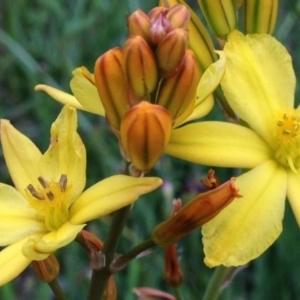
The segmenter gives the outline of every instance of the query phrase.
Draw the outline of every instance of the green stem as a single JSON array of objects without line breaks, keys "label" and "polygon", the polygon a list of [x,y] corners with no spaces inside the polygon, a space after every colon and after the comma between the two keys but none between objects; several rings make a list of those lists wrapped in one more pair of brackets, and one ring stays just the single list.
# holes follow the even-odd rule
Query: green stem
[{"label": "green stem", "polygon": [[58,300],[67,300],[66,296],[64,295],[63,291],[60,286],[58,281],[56,277],[54,280],[48,283],[48,284]]},{"label": "green stem", "polygon": [[112,272],[115,272],[120,270],[126,266],[129,261],[135,258],[140,254],[145,251],[157,245],[150,239],[148,239],[133,248],[129,251],[123,255],[121,256],[112,263],[111,268]]},{"label": "green stem", "polygon": [[109,277],[111,276],[110,265],[114,258],[118,241],[125,225],[126,220],[131,208],[131,204],[115,212],[112,219],[112,223],[106,240],[104,243],[104,246],[102,252],[105,256],[106,259],[105,266],[99,270],[93,270],[90,288],[88,296],[88,300],[98,300],[102,297],[106,287]]},{"label": "green stem", "polygon": [[214,300],[218,299],[222,291],[222,286],[226,280],[227,277],[231,274],[232,274],[232,268],[227,268],[222,266],[218,266],[215,270],[206,289],[204,296],[202,300]]},{"label": "green stem", "polygon": [[181,300],[185,299],[181,296],[178,286],[176,289],[175,287],[171,290],[173,290],[173,294],[174,294],[176,300]]}]

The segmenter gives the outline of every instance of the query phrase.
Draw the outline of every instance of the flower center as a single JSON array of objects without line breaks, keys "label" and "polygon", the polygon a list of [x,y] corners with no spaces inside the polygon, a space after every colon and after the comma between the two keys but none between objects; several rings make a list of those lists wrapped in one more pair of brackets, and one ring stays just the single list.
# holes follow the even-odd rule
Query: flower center
[{"label": "flower center", "polygon": [[283,165],[289,167],[293,172],[298,173],[300,166],[300,140],[298,134],[299,134],[300,118],[297,114],[283,114],[280,120],[277,121],[277,131],[278,143],[277,148],[275,154],[276,159]]},{"label": "flower center", "polygon": [[58,229],[60,226],[68,220],[69,203],[70,195],[70,186],[67,186],[67,175],[62,174],[58,183],[54,180],[48,181],[42,177],[38,177],[39,185],[35,186],[32,184],[28,184],[26,191],[28,195],[27,199],[32,207],[42,216],[45,218],[45,224],[46,228],[50,231]]}]

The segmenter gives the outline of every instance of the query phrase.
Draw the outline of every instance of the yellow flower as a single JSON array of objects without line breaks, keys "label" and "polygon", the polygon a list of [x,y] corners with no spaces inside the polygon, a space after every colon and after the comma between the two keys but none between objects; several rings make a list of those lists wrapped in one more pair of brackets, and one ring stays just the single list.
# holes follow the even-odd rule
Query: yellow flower
[{"label": "yellow flower", "polygon": [[287,196],[299,225],[300,225],[300,144],[299,129],[300,113],[299,108],[294,109],[295,76],[292,66],[291,58],[284,46],[270,36],[257,34],[244,36],[239,32],[235,31],[229,35],[229,39],[224,49],[227,63],[226,70],[221,85],[229,104],[241,119],[247,123],[249,127],[220,122],[202,122],[178,129],[173,135],[173,141],[166,147],[166,152],[172,155],[198,163],[215,166],[252,169],[237,178],[236,185],[243,198],[233,202],[211,221],[203,226],[203,233],[204,249],[206,256],[205,261],[207,265],[214,266],[222,264],[226,266],[236,266],[245,264],[262,254],[277,238],[282,230],[282,221],[284,214],[285,198]]},{"label": "yellow flower", "polygon": [[66,106],[53,124],[51,130],[51,137],[49,149],[43,155],[39,150],[29,139],[18,131],[6,120],[1,120],[1,139],[5,160],[15,186],[15,188],[0,182],[0,246],[8,246],[0,252],[0,286],[16,277],[34,260],[43,260],[60,248],[72,242],[88,221],[98,218],[134,202],[140,195],[150,192],[161,184],[160,178],[134,178],[123,175],[112,176],[97,183],[83,192],[85,185],[86,153],[84,145],[76,131],[77,125],[77,117],[75,108]]}]

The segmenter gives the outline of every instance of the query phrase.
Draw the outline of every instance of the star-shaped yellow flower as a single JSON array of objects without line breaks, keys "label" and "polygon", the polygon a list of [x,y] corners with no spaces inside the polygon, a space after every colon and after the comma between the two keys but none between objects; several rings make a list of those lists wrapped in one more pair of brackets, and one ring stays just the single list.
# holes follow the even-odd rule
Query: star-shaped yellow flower
[{"label": "star-shaped yellow flower", "polygon": [[18,131],[6,120],[1,120],[1,140],[5,159],[15,187],[0,183],[0,246],[8,246],[0,252],[0,286],[16,277],[34,260],[43,260],[58,249],[72,242],[88,221],[101,217],[134,202],[140,195],[150,192],[161,184],[160,178],[135,178],[123,175],[112,176],[97,183],[83,192],[85,185],[86,153],[84,145],[76,131],[77,125],[77,114],[74,108],[65,106],[56,121],[52,124],[50,146],[43,155],[39,150],[29,139]]},{"label": "star-shaped yellow flower", "polygon": [[240,118],[247,123],[249,127],[221,122],[204,122],[181,128],[174,132],[172,142],[167,147],[166,152],[172,155],[198,163],[223,167],[246,168],[251,170],[238,177],[236,183],[242,198],[232,203],[210,222],[203,226],[203,238],[206,264],[213,266],[222,264],[226,266],[236,266],[245,264],[262,254],[277,238],[282,230],[282,221],[284,214],[285,201],[286,195],[300,226],[300,140],[299,131],[300,113],[299,108],[294,109],[295,76],[292,66],[291,58],[284,47],[274,38],[268,35],[249,35],[245,36],[235,30],[229,36],[228,42],[224,48],[227,64],[225,73],[221,83],[222,88],[230,105]]}]

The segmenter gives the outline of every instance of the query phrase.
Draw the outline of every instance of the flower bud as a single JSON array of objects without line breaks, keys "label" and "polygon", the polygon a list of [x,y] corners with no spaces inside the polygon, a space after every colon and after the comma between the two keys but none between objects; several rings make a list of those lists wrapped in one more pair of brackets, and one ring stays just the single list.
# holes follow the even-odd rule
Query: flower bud
[{"label": "flower bud", "polygon": [[168,293],[155,289],[147,287],[138,287],[133,289],[133,292],[138,296],[138,300],[148,300],[152,299],[169,300],[175,300],[175,297],[172,295]]},{"label": "flower bud", "polygon": [[124,70],[124,58],[123,53],[121,48],[115,48],[108,51],[98,58],[95,64],[94,75],[97,88],[99,94],[103,105],[105,110],[106,116],[110,124],[114,129],[119,130],[121,120],[123,116],[127,110],[128,106],[127,95],[128,97],[127,83]]},{"label": "flower bud", "polygon": [[237,21],[236,14],[235,3],[231,0],[198,0],[199,5],[206,20],[214,34],[219,37],[226,37],[232,30],[236,28]]},{"label": "flower bud", "polygon": [[41,281],[48,283],[52,282],[58,275],[60,270],[60,267],[56,257],[52,254],[45,259],[40,261],[32,261],[32,265],[37,275]]},{"label": "flower bud", "polygon": [[169,110],[172,116],[173,120],[179,117],[183,114],[192,101],[195,101],[195,95],[198,83],[200,79],[200,73],[198,67],[197,62],[192,51],[187,49],[182,61],[181,66],[175,74],[171,77],[165,78],[162,82],[158,95],[157,104],[162,106]]},{"label": "flower bud", "polygon": [[138,35],[142,37],[146,40],[148,44],[151,44],[152,42],[150,34],[150,19],[142,10],[138,9],[129,16],[127,20],[127,23],[129,35]]},{"label": "flower bud", "polygon": [[122,121],[121,128],[121,143],[124,151],[134,165],[140,170],[146,172],[150,170],[156,163],[163,152],[166,145],[169,141],[172,127],[172,119],[170,113],[161,106],[152,104],[146,101],[142,101],[142,102],[128,110]]},{"label": "flower bud", "polygon": [[174,287],[179,287],[183,280],[183,274],[178,258],[176,246],[177,245],[173,244],[165,248],[165,253],[164,257],[165,263],[165,267],[164,278],[168,285]]},{"label": "flower bud", "polygon": [[272,34],[274,30],[276,23],[278,11],[278,0],[246,0],[244,6],[244,15],[245,29],[246,33]]},{"label": "flower bud", "polygon": [[173,28],[182,28],[187,29],[189,21],[190,21],[190,15],[189,11],[184,5],[178,4],[174,6],[167,12],[166,16],[169,20]]},{"label": "flower bud", "polygon": [[160,6],[156,6],[158,7],[154,7],[148,14],[148,18],[149,17],[151,22],[153,22],[159,14],[163,14],[166,15],[168,11],[168,9],[164,7]]},{"label": "flower bud", "polygon": [[174,74],[181,62],[187,48],[188,44],[188,33],[186,29],[177,28],[169,32],[165,37],[158,45],[155,53],[157,60],[158,66],[161,72],[161,77],[167,77]]},{"label": "flower bud", "polygon": [[103,296],[103,300],[116,300],[117,298],[117,288],[115,282],[114,277],[113,275],[109,277],[107,285]]},{"label": "flower bud", "polygon": [[158,74],[156,62],[154,55],[151,49],[147,43],[142,37],[138,36],[133,36],[128,38],[124,46],[125,71],[132,90],[135,96],[148,99],[150,97],[150,93],[153,92],[156,87],[158,80]]},{"label": "flower bud", "polygon": [[168,220],[157,225],[153,231],[151,237],[154,242],[160,246],[166,247],[175,243],[196,228],[201,226],[209,221],[218,214],[229,204],[236,198],[241,197],[238,193],[238,191],[234,184],[234,178],[220,186],[210,191],[200,194],[194,199],[184,206],[178,213]]},{"label": "flower bud", "polygon": [[[151,21],[150,33],[152,42],[156,45],[160,43],[162,39],[166,36],[166,34],[172,30],[173,30],[173,28],[170,22],[166,16],[167,10],[164,10],[153,17],[154,13],[153,12],[151,16],[151,13],[153,10],[150,13],[151,19],[150,17]],[[155,14],[157,11],[156,9]]]}]

